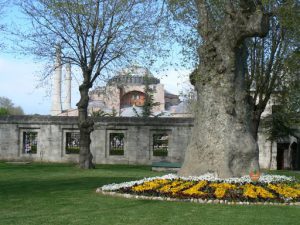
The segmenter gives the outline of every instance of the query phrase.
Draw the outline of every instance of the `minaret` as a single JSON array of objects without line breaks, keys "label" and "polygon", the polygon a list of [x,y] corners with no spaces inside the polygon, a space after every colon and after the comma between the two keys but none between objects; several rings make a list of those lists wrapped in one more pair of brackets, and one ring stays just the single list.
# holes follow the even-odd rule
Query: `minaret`
[{"label": "minaret", "polygon": [[64,110],[68,110],[71,109],[71,65],[72,64],[68,63],[66,65],[65,83],[65,88],[66,94],[64,102]]},{"label": "minaret", "polygon": [[59,114],[62,112],[61,99],[61,78],[62,74],[61,55],[61,47],[62,46],[58,45],[56,47],[56,52],[55,71],[53,83],[52,103],[51,111],[51,115],[54,116]]}]

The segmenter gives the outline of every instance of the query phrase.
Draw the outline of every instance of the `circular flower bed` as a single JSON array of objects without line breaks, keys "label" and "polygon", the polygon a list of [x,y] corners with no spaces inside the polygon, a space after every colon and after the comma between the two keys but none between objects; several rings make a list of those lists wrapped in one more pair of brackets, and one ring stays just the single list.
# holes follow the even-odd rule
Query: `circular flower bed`
[{"label": "circular flower bed", "polygon": [[276,175],[262,175],[258,182],[252,182],[249,176],[239,178],[221,179],[215,177],[211,174],[207,174],[197,177],[190,177],[186,178],[171,174],[160,177],[146,178],[141,180],[122,183],[120,184],[110,184],[97,189],[97,191],[105,194],[122,195],[129,197],[149,199],[174,200],[187,200],[197,202],[222,203],[238,203],[242,204],[259,203],[265,203],[276,204],[280,203],[289,204],[300,204],[300,183],[296,182],[294,178]]}]

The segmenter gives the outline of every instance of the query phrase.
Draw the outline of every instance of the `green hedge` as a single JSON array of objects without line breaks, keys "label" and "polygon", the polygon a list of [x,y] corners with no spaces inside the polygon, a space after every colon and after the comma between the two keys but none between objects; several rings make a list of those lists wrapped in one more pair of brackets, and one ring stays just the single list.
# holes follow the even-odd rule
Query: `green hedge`
[{"label": "green hedge", "polygon": [[35,145],[31,146],[30,154],[31,153],[32,154],[36,154],[37,152],[37,146],[33,146]]},{"label": "green hedge", "polygon": [[153,150],[153,156],[168,156],[168,151],[166,149],[162,148],[163,149],[159,149]]},{"label": "green hedge", "polygon": [[78,147],[67,147],[66,150],[66,154],[79,154],[80,148]]},{"label": "green hedge", "polygon": [[124,150],[120,149],[112,149],[114,150],[110,150],[110,155],[124,155]]}]

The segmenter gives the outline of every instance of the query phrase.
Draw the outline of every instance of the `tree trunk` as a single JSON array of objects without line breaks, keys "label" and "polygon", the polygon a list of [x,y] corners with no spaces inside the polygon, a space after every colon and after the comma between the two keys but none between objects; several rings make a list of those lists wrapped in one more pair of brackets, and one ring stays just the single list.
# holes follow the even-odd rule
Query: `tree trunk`
[{"label": "tree trunk", "polygon": [[268,170],[270,170],[272,165],[272,160],[273,156],[272,158],[273,154],[273,142],[271,139],[270,150],[270,158],[269,159]]},{"label": "tree trunk", "polygon": [[93,124],[94,124],[92,120],[88,118],[88,110],[87,112],[89,99],[88,93],[90,86],[89,88],[88,82],[84,82],[79,88],[81,98],[80,99],[80,100],[77,104],[79,112],[78,122],[80,131],[80,147],[79,164],[80,168],[87,169],[94,168],[94,166],[92,162],[93,157],[90,151],[90,144],[91,142],[90,135],[93,130]]},{"label": "tree trunk", "polygon": [[251,113],[253,114],[252,116],[251,127],[251,131],[252,135],[256,142],[258,139],[258,131],[260,123],[260,118],[262,113],[260,113],[255,111]]},{"label": "tree trunk", "polygon": [[[211,26],[207,25],[210,21],[209,19],[202,17],[202,21],[199,26],[199,32],[205,42],[199,49],[200,62],[198,70],[193,78],[197,92],[197,102],[194,126],[192,134],[191,140],[186,150],[184,163],[179,173],[182,176],[197,176],[208,172],[212,172],[219,177],[223,178],[234,177],[245,175],[254,170],[259,170],[258,155],[258,146],[251,132],[251,116],[249,100],[245,87],[246,55],[246,50],[244,42],[247,37],[258,35],[266,35],[267,27],[266,19],[260,9],[253,9],[253,11],[231,11],[225,22],[222,30],[216,30],[210,29]],[[205,15],[205,5],[199,1],[198,7],[202,15]],[[246,12],[247,15],[242,14]]]},{"label": "tree trunk", "polygon": [[[220,75],[215,69],[211,70],[210,74],[204,77],[214,77],[214,79],[196,79],[196,87],[198,95],[197,110],[191,141],[186,151],[185,160],[179,174],[183,176],[194,176],[210,172],[216,173],[220,177],[234,177],[247,174],[252,170],[258,170],[258,150],[257,145],[250,131],[250,112],[247,110],[248,106],[248,102],[241,71],[240,70],[242,66],[239,60],[241,56],[239,50],[235,52],[222,52],[230,57],[230,68],[226,68],[226,72]],[[207,68],[200,68],[200,71],[208,71]]]}]

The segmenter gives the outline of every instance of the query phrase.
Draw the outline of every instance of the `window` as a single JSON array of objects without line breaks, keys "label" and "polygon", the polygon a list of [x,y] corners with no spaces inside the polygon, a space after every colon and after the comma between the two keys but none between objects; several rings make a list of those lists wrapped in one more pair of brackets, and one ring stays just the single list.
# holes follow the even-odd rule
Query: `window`
[{"label": "window", "polygon": [[37,138],[38,134],[37,132],[25,131],[23,133],[23,153],[28,154],[37,154]]},{"label": "window", "polygon": [[169,135],[165,133],[161,133],[157,134],[153,134],[153,156],[167,156],[168,154],[168,143]]},{"label": "window", "polygon": [[80,146],[80,133],[78,132],[67,132],[66,135],[66,154],[79,154]]},{"label": "window", "polygon": [[110,133],[109,138],[109,154],[112,155],[124,155],[124,133]]},{"label": "window", "polygon": [[133,94],[131,97],[132,100],[139,100],[140,98],[141,97],[137,94]]}]

